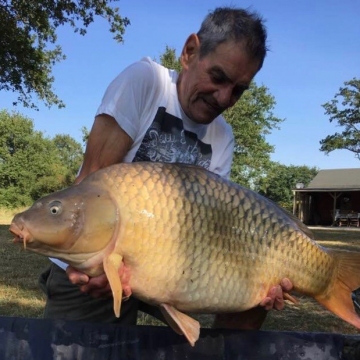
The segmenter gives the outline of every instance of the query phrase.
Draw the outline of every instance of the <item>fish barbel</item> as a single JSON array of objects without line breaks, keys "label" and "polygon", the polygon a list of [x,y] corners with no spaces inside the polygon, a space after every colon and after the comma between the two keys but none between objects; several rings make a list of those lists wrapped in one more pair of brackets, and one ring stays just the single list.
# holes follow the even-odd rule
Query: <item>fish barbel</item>
[{"label": "fish barbel", "polygon": [[[115,314],[119,317],[122,294],[133,295],[150,304],[158,305],[174,330],[185,335],[192,346],[199,337],[199,323],[184,313],[228,313],[239,312],[255,307],[267,296],[269,289],[286,277],[291,279],[295,290],[312,297],[338,316],[360,329],[360,320],[352,303],[351,292],[360,287],[360,253],[330,250],[320,246],[312,239],[308,230],[300,221],[269,200],[252,191],[201,168],[189,165],[139,162],[113,165],[91,174],[79,184],[41,198],[29,209],[16,215],[9,229],[16,236],[15,240],[35,252],[60,259],[91,276],[106,273],[113,293]],[[125,270],[128,275],[125,280],[119,274]]]}]

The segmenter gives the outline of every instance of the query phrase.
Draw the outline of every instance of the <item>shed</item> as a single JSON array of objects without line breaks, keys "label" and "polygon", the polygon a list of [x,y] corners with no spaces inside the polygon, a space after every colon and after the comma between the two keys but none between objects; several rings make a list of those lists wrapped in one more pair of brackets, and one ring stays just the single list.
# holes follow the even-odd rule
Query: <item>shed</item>
[{"label": "shed", "polygon": [[[303,184],[297,184],[297,188],[293,190],[294,197],[293,200],[293,214],[307,225],[322,225],[326,226],[333,225],[359,226],[360,218],[360,168],[350,168],[348,169],[334,169],[320,170],[307,187],[300,186]],[[343,223],[339,219],[344,219]]]}]

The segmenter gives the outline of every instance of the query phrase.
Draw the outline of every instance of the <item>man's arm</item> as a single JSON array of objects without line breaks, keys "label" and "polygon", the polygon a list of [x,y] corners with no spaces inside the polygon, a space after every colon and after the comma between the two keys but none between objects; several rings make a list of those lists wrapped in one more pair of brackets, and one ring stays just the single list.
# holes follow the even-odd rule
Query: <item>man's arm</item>
[{"label": "man's arm", "polygon": [[74,183],[79,183],[83,178],[91,173],[107,166],[122,162],[125,156],[133,144],[133,140],[131,138],[118,124],[113,117],[103,114],[96,117],[92,128],[90,132],[85,153],[83,164],[79,174]]},{"label": "man's arm", "polygon": [[[113,117],[103,114],[96,117],[92,128],[90,132],[85,153],[83,164],[79,173],[75,181],[75,184],[79,183],[89,174],[107,166],[122,162],[125,156],[133,144],[133,140],[118,124]],[[111,290],[107,278],[105,274],[91,278],[85,274],[76,270],[70,266],[65,270],[71,283],[79,285],[82,292],[90,294],[95,297],[111,295]]]}]

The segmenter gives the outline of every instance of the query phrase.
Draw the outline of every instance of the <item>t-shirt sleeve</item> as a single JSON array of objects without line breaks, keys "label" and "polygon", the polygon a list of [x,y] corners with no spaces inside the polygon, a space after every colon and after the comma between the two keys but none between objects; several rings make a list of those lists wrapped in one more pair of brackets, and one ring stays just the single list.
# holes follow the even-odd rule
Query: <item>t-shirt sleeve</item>
[{"label": "t-shirt sleeve", "polygon": [[140,122],[142,113],[147,110],[149,100],[153,98],[156,87],[156,79],[153,68],[148,60],[144,59],[129,66],[116,77],[110,84],[106,90],[101,103],[95,115],[106,114],[112,116],[126,133],[134,140],[141,126]]}]

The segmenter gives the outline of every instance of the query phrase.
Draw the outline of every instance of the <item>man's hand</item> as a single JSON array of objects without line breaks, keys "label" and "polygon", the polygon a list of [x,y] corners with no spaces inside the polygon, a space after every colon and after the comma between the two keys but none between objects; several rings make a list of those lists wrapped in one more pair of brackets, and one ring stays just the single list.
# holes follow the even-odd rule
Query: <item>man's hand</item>
[{"label": "man's hand", "polygon": [[269,292],[267,297],[262,300],[259,305],[267,310],[275,309],[277,310],[281,310],[284,308],[285,304],[284,300],[287,299],[295,301],[288,293],[292,290],[293,286],[291,282],[288,278],[284,278],[279,285],[272,287]]},{"label": "man's hand", "polygon": [[267,297],[260,302],[259,306],[243,312],[235,313],[217,314],[213,326],[215,328],[222,328],[244,330],[253,330],[260,329],[266,318],[267,312],[271,309],[282,310],[285,304],[283,300],[288,299],[294,302],[296,301],[287,293],[293,289],[293,285],[289,279],[284,278],[279,285],[272,287],[269,292]]},{"label": "man's hand", "polygon": [[111,289],[107,278],[105,274],[100,275],[95,277],[91,277],[77,270],[70,266],[67,267],[66,272],[70,282],[75,285],[79,285],[80,291],[84,293],[88,294],[96,298],[103,297],[108,297],[112,296]]}]

